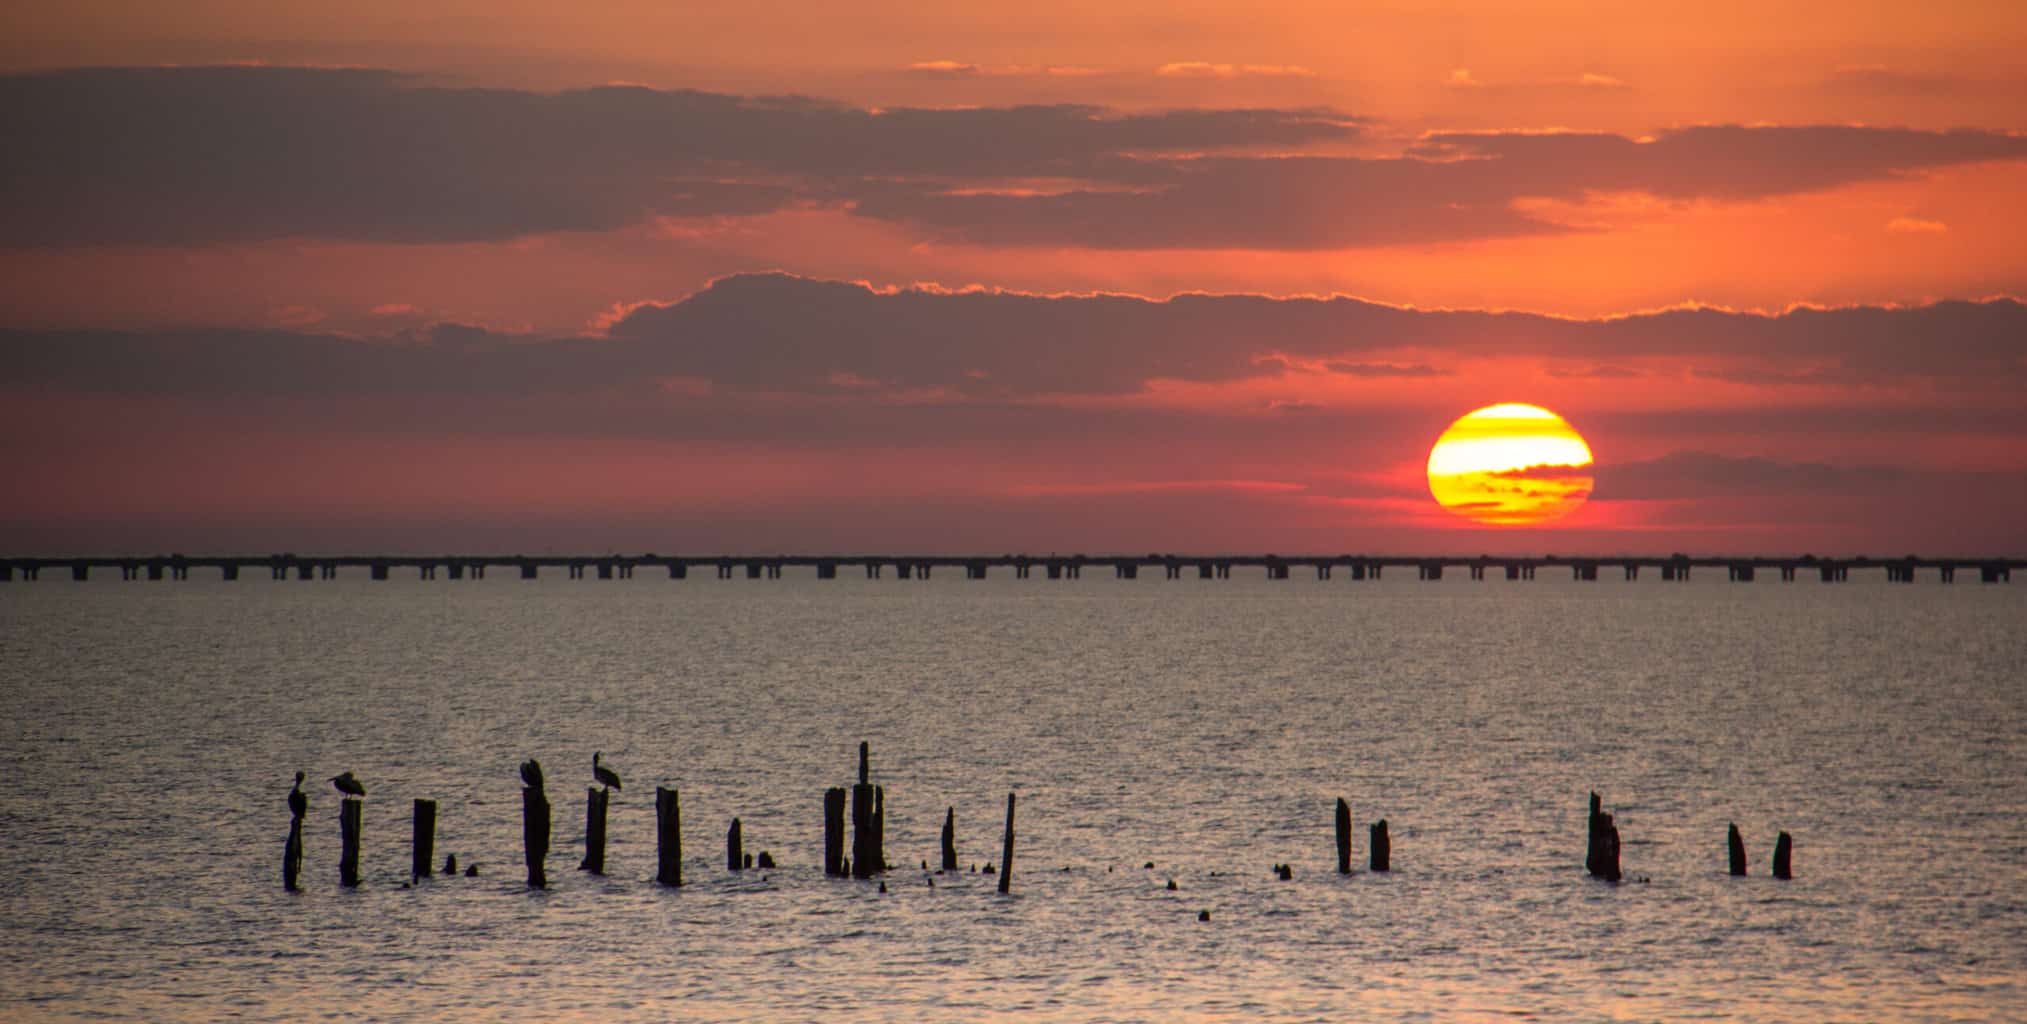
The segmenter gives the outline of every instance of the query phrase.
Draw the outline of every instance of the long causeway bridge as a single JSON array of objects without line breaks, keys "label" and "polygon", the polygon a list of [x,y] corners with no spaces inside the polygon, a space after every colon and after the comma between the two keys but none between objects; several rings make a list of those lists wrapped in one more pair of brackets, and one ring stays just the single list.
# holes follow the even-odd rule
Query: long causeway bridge
[{"label": "long causeway bridge", "polygon": [[841,571],[863,572],[867,578],[929,579],[935,569],[962,571],[967,579],[984,579],[996,568],[1020,578],[1080,579],[1085,569],[1134,580],[1144,571],[1164,573],[1166,579],[1227,579],[1235,568],[1260,571],[1275,581],[1312,573],[1319,579],[1380,580],[1385,570],[1414,571],[1420,580],[1441,580],[1447,571],[1465,572],[1475,581],[1493,574],[1509,580],[1534,580],[1538,571],[1567,572],[1579,582],[1617,574],[1630,581],[1646,570],[1667,581],[1688,581],[1695,570],[1724,571],[1733,582],[1752,582],[1764,571],[1789,582],[1799,577],[1844,582],[1852,571],[1883,573],[1887,581],[1911,583],[1924,573],[1951,584],[1961,569],[1986,583],[2009,582],[2012,571],[2027,567],[2027,559],[1980,557],[1795,557],[1655,555],[1557,556],[1178,554],[916,555],[912,554],[526,555],[306,555],[279,553],[263,555],[60,556],[0,558],[0,581],[37,580],[45,570],[86,581],[95,570],[118,571],[123,580],[187,579],[192,570],[218,573],[225,580],[238,580],[243,572],[268,574],[272,579],[336,579],[341,570],[364,571],[373,580],[389,580],[396,571],[414,571],[420,579],[479,579],[495,568],[535,580],[544,569],[565,571],[570,578],[627,579],[640,570],[665,572],[671,580],[712,573],[716,578],[779,579],[789,569],[812,570],[818,579],[835,579]]}]

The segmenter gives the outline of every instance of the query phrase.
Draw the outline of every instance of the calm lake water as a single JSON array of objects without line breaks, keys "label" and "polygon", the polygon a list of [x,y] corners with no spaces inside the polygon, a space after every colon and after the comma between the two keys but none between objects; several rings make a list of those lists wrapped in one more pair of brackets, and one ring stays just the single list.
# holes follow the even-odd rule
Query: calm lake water
[{"label": "calm lake water", "polygon": [[[0,1019],[149,1021],[785,1019],[1933,1021],[2027,1019],[2027,586],[1692,582],[930,580],[565,580],[12,583],[0,596]],[[861,738],[887,794],[888,891],[821,876],[822,791],[852,781]],[[518,762],[533,755],[547,767],[557,829],[547,893],[521,886]],[[984,875],[924,876],[950,805],[965,866],[996,861],[1007,792],[1020,793],[1013,895]],[[594,750],[627,779],[612,806],[607,878],[575,871]],[[440,801],[438,847],[482,872],[403,890],[412,798]],[[324,779],[349,768],[367,784],[364,887],[337,886],[338,800]],[[1331,807],[1350,801],[1362,868],[1370,820],[1391,822],[1394,872],[1336,876]],[[1593,882],[1582,870],[1587,792],[1617,814],[1629,884]],[[686,887],[653,885],[655,784],[682,790]],[[294,770],[311,774],[304,893],[282,892],[285,795]],[[778,870],[725,871],[724,831],[733,816]],[[1726,822],[1745,834],[1753,877],[1726,877]],[[1776,831],[1795,835],[1794,881],[1766,877]]]}]

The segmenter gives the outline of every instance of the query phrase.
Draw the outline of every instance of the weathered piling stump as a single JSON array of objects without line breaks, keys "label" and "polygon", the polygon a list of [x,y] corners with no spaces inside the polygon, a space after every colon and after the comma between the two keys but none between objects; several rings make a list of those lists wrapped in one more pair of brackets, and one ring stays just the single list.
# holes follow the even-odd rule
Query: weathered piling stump
[{"label": "weathered piling stump", "polygon": [[1587,871],[1594,877],[1614,882],[1621,881],[1620,862],[1620,838],[1612,815],[1602,811],[1601,797],[1593,791],[1590,795],[1589,836],[1586,860]]},{"label": "weathered piling stump", "polygon": [[587,787],[585,854],[578,868],[600,876],[605,873],[605,853],[607,842],[607,815],[611,790],[603,787]]},{"label": "weathered piling stump", "polygon": [[881,871],[884,863],[878,847],[877,825],[875,817],[877,796],[876,789],[869,781],[869,745],[863,741],[860,746],[859,781],[851,790],[853,840],[851,860],[853,877],[861,879],[871,878]]},{"label": "weathered piling stump", "polygon": [[673,789],[658,787],[656,794],[658,882],[664,886],[678,887],[682,885],[681,862],[680,808],[678,792]]},{"label": "weathered piling stump", "polygon": [[742,828],[740,820],[736,816],[729,826],[726,842],[726,858],[728,870],[739,871],[747,866],[743,856],[742,843]]},{"label": "weathered piling stump", "polygon": [[1335,832],[1338,870],[1339,874],[1350,874],[1352,870],[1352,855],[1353,851],[1352,832],[1352,818],[1348,803],[1342,798],[1338,798],[1335,807]]},{"label": "weathered piling stump", "polygon": [[527,885],[531,888],[541,889],[547,886],[545,860],[550,847],[551,831],[551,807],[542,788],[524,787],[523,794],[524,826],[524,856],[527,867]]},{"label": "weathered piling stump", "polygon": [[1009,894],[1012,874],[1015,842],[1015,811],[1016,801],[1014,793],[1009,793],[1003,841],[1003,850],[998,883],[998,891],[1002,894]]},{"label": "weathered piling stump", "polygon": [[446,856],[442,872],[445,877],[454,877],[458,875],[458,862],[454,853]]},{"label": "weathered piling stump", "polygon": [[762,869],[772,869],[776,867],[776,862],[768,851],[762,850],[759,855],[758,862],[758,866]]},{"label": "weathered piling stump", "polygon": [[824,868],[826,876],[837,877],[846,874],[844,841],[845,831],[845,811],[847,792],[843,787],[827,788],[824,795]]},{"label": "weathered piling stump", "polygon": [[1370,826],[1369,831],[1370,870],[1374,872],[1390,872],[1390,837],[1388,823],[1384,818]]},{"label": "weathered piling stump", "polygon": [[433,857],[437,804],[434,800],[415,799],[413,803],[412,834],[411,881],[433,876]]},{"label": "weathered piling stump", "polygon": [[884,853],[884,789],[880,786],[875,786],[875,795],[873,821],[873,845],[874,861],[877,871],[884,873],[889,866]]},{"label": "weathered piling stump", "polygon": [[359,874],[362,814],[362,802],[358,799],[348,797],[342,800],[340,813],[341,843],[340,875],[341,883],[347,887],[356,887],[361,883]]},{"label": "weathered piling stump", "polygon": [[1728,829],[1728,846],[1729,874],[1733,876],[1744,876],[1748,874],[1746,853],[1739,828],[1732,822]]},{"label": "weathered piling stump", "polygon": [[1778,834],[1773,856],[1772,873],[1776,879],[1787,880],[1792,878],[1791,862],[1792,848],[1792,840],[1788,832],[1782,831]]},{"label": "weathered piling stump", "polygon": [[959,865],[955,843],[954,820],[954,805],[948,807],[941,835],[941,870],[946,871],[956,871]]}]

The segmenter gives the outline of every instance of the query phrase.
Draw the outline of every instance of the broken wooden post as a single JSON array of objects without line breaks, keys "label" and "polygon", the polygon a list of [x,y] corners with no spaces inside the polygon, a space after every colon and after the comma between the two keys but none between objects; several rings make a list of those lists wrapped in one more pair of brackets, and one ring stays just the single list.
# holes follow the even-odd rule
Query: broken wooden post
[{"label": "broken wooden post", "polygon": [[942,871],[954,871],[958,869],[958,861],[954,838],[954,805],[948,808],[941,836],[942,855],[941,860]]},{"label": "broken wooden post", "polygon": [[728,870],[739,871],[745,867],[742,848],[741,821],[735,817],[731,822],[727,835],[727,850],[726,857]]},{"label": "broken wooden post", "polygon": [[1370,870],[1374,872],[1390,872],[1390,838],[1387,821],[1382,819],[1371,825],[1369,830]]},{"label": "broken wooden post", "polygon": [[1772,874],[1776,879],[1787,880],[1792,878],[1791,864],[1792,842],[1790,835],[1782,830],[1778,835],[1773,857]]},{"label": "broken wooden post", "polygon": [[1620,838],[1612,815],[1602,811],[1601,798],[1593,791],[1590,795],[1589,835],[1586,860],[1587,871],[1593,876],[1614,882],[1621,881],[1620,862]]},{"label": "broken wooden post", "polygon": [[877,872],[884,873],[888,866],[884,850],[884,787],[875,786],[875,797],[873,821],[873,841],[874,863]]},{"label": "broken wooden post", "polygon": [[551,829],[551,807],[542,788],[524,787],[523,794],[524,826],[524,856],[527,867],[527,885],[531,888],[546,888],[545,860],[550,847]]},{"label": "broken wooden post", "polygon": [[845,875],[845,863],[844,846],[846,790],[842,787],[827,788],[824,795],[824,869],[827,876],[835,877]]},{"label": "broken wooden post", "polygon": [[607,841],[607,813],[611,791],[603,787],[587,787],[587,796],[585,847],[585,855],[578,868],[599,875],[604,875],[605,850]]},{"label": "broken wooden post", "polygon": [[341,856],[340,865],[341,883],[347,887],[356,887],[360,884],[359,869],[362,811],[362,802],[355,798],[347,797],[342,800],[340,817],[341,833]]},{"label": "broken wooden post", "polygon": [[1015,793],[1009,793],[1003,842],[1003,849],[998,886],[998,890],[1002,895],[1010,892],[1015,840]]},{"label": "broken wooden post", "polygon": [[1339,874],[1348,874],[1352,872],[1351,860],[1353,851],[1352,832],[1352,820],[1349,806],[1343,798],[1337,798],[1335,810],[1335,829],[1338,869]]},{"label": "broken wooden post", "polygon": [[863,879],[870,878],[878,872],[881,864],[876,846],[874,814],[876,797],[875,788],[869,782],[869,749],[867,743],[862,742],[860,748],[859,782],[851,788],[853,841],[851,860],[853,877]]},{"label": "broken wooden post", "polygon": [[677,790],[658,787],[656,796],[658,872],[657,881],[664,886],[682,886],[679,796]]},{"label": "broken wooden post", "polygon": [[1729,874],[1733,876],[1744,876],[1748,873],[1746,853],[1740,832],[1736,824],[1729,824],[1728,837]]},{"label": "broken wooden post", "polygon": [[413,805],[411,880],[433,876],[433,851],[437,804],[434,800],[415,799]]}]

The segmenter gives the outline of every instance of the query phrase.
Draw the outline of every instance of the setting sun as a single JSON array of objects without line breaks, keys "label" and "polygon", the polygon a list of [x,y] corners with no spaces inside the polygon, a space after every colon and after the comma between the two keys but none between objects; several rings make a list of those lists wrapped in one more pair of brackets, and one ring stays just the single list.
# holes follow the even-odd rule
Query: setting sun
[{"label": "setting sun", "polygon": [[1427,472],[1431,494],[1446,510],[1481,523],[1501,525],[1533,525],[1560,519],[1582,505],[1593,491],[1592,454],[1588,444],[1562,417],[1546,409],[1527,404],[1507,403],[1480,408],[1456,420],[1437,440],[1430,453]]}]

